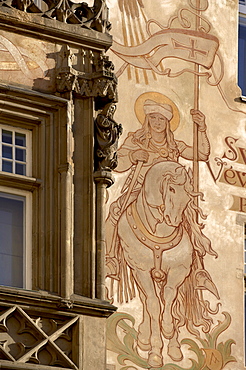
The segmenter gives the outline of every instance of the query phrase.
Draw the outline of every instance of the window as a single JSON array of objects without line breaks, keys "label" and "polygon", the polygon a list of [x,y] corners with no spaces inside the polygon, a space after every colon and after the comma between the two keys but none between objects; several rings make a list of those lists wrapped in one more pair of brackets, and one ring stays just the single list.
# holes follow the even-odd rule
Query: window
[{"label": "window", "polygon": [[246,0],[240,0],[239,3],[239,30],[238,51],[238,84],[242,90],[242,99],[246,99],[246,46]]},{"label": "window", "polygon": [[31,165],[31,152],[30,131],[28,130],[16,129],[10,126],[6,126],[0,125],[0,138],[1,142],[0,151],[0,159],[1,157],[0,169],[1,171],[15,174],[19,175],[30,176],[31,174],[30,163]]},{"label": "window", "polygon": [[30,257],[31,227],[31,201],[32,193],[25,190],[23,181],[27,176],[31,176],[31,131],[29,130],[8,125],[0,125],[0,160],[1,182],[4,185],[4,176],[11,174],[14,175],[15,185],[14,187],[10,181],[10,186],[0,186],[0,285],[22,288],[31,288],[31,283],[30,271],[31,269]]},{"label": "window", "polygon": [[[23,227],[23,246],[10,245],[8,240],[7,256],[13,262],[16,255],[18,256],[19,270],[19,277],[15,279],[13,269],[8,269],[8,282],[0,276],[0,296],[13,298],[17,302],[21,294],[16,295],[16,290],[21,286],[25,289],[48,291],[53,294],[67,296],[68,282],[73,273],[72,257],[73,253],[73,220],[71,216],[73,209],[72,191],[73,187],[73,171],[72,152],[73,134],[67,117],[67,100],[50,95],[41,94],[31,90],[25,91],[21,88],[12,86],[10,90],[0,89],[0,105],[1,109],[0,122],[0,190],[1,196],[0,203],[7,202],[12,204],[12,214],[18,211],[22,219],[18,224],[20,239]],[[12,163],[7,169],[3,167],[3,161]],[[5,253],[1,243],[2,238],[0,234],[0,253]],[[11,241],[11,223],[7,226],[10,231],[8,236]],[[22,261],[18,249],[22,251]],[[16,164],[24,165],[19,168]],[[72,289],[71,282],[68,288]],[[12,285],[18,285],[17,289]]]},{"label": "window", "polygon": [[30,288],[31,272],[31,250],[30,252],[31,238],[30,222],[31,218],[31,194],[28,192],[8,189],[3,187],[0,187],[0,259],[0,285],[24,288]]},{"label": "window", "polygon": [[243,8],[245,5],[246,7],[246,0],[239,0],[239,9],[240,11],[242,7]]}]

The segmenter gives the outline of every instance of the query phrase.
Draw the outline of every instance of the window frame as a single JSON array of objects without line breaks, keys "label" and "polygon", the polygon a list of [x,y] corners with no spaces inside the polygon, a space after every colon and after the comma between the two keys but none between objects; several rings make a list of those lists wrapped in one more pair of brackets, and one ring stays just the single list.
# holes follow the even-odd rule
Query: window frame
[{"label": "window frame", "polygon": [[[71,193],[73,186],[73,164],[72,160],[73,148],[73,141],[72,122],[68,120],[67,112],[69,105],[68,99],[27,90],[14,86],[8,89],[0,84],[0,123],[9,126],[30,130],[32,134],[32,173],[31,177],[4,172],[0,172],[0,184],[8,188],[13,188],[30,192],[32,196],[32,290],[34,295],[41,290],[63,297],[73,293],[73,242],[73,220],[70,216],[73,211],[73,200]],[[19,300],[14,287],[3,287],[0,291],[5,298],[5,292],[9,292],[8,298],[13,296],[14,301]]]},{"label": "window frame", "polygon": [[[23,264],[23,285],[22,289],[30,290],[32,290],[33,274],[32,262],[33,256],[32,247],[33,249],[33,224],[32,220],[33,210],[33,191],[40,186],[40,181],[30,175],[33,173],[33,136],[36,125],[16,117],[7,117],[0,121],[0,134],[2,129],[14,132],[25,133],[26,137],[26,175],[21,175],[11,172],[2,171],[0,166],[0,192],[12,195],[25,197],[24,236],[25,243],[24,247]],[[14,289],[20,289],[13,286],[8,286],[0,285],[3,287]],[[0,143],[2,147],[2,138],[0,138]],[[2,153],[0,153],[0,158],[2,159]]]}]

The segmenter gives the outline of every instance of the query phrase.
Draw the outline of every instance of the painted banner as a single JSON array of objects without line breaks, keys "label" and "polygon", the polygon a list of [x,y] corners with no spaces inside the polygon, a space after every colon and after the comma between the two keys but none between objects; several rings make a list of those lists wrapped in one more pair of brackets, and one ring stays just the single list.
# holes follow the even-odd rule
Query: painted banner
[{"label": "painted banner", "polygon": [[116,42],[114,42],[111,49],[116,55],[129,64],[142,69],[151,69],[158,66],[163,59],[168,58],[178,58],[187,61],[199,64],[208,69],[212,66],[217,51],[219,46],[219,41],[215,36],[199,31],[179,29],[169,29],[165,30],[162,30],[154,34],[148,39],[141,44],[132,47],[122,45]]}]

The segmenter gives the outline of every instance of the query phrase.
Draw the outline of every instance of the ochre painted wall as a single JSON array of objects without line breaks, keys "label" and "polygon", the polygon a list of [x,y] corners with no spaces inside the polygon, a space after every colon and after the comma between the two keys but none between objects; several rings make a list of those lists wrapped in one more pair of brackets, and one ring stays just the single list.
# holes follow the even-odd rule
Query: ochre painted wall
[{"label": "ochre painted wall", "polygon": [[119,85],[119,102],[115,120],[123,125],[124,130],[119,143],[118,166],[115,171],[115,184],[108,192],[106,229],[107,235],[107,278],[108,296],[119,310],[108,319],[108,368],[117,370],[154,368],[163,369],[209,369],[213,370],[230,369],[244,369],[244,225],[246,221],[245,178],[246,161],[245,104],[240,99],[240,90],[237,85],[237,31],[238,1],[187,0],[137,1],[111,1],[110,3],[114,42],[110,51],[110,56],[114,63]]}]

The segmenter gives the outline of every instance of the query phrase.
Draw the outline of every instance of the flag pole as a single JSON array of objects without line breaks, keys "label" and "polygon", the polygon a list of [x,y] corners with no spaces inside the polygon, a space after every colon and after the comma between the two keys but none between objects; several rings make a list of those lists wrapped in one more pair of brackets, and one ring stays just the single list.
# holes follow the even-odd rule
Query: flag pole
[{"label": "flag pole", "polygon": [[[199,163],[198,144],[199,146],[198,137],[198,126],[194,122],[193,127],[193,180],[194,190],[195,192],[199,192]],[[199,70],[199,64],[195,63],[194,68],[195,73],[194,76],[194,108],[195,110],[199,110],[199,91],[200,87],[199,74],[198,76]],[[195,27],[196,31],[199,31],[199,28],[201,23],[200,16],[201,12],[200,7],[200,0],[196,0],[196,5],[197,11]],[[198,197],[196,197],[195,202],[198,207]]]},{"label": "flag pole", "polygon": [[[193,123],[193,181],[194,191],[198,193],[199,191],[199,150],[198,129],[198,125],[195,123]],[[195,63],[194,68],[195,73],[194,76],[194,109],[199,111],[199,100],[200,84],[199,73],[200,69],[198,63]],[[198,31],[201,24],[201,20],[200,15],[201,15],[200,4],[200,0],[196,0],[196,6],[197,12],[195,24],[195,30]],[[199,256],[197,251],[195,251],[196,258],[197,262],[197,271],[195,276],[199,275],[199,272],[204,270],[203,259]],[[199,294],[201,301],[203,298],[203,293],[200,288],[198,295]],[[199,202],[198,197],[195,197],[195,205],[198,206]],[[198,213],[196,213],[196,220],[198,223]]]}]

